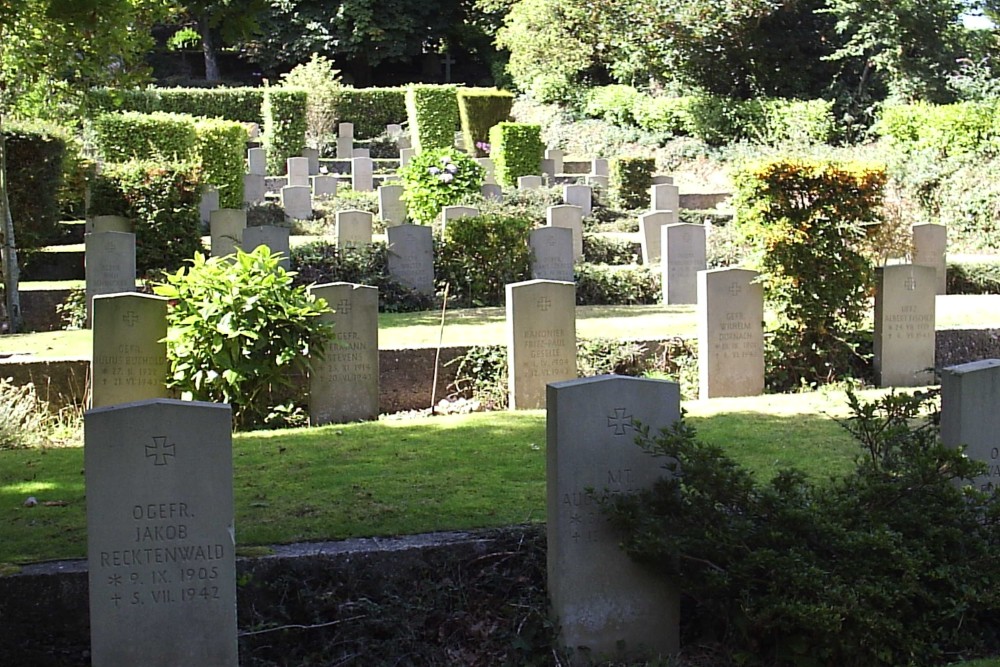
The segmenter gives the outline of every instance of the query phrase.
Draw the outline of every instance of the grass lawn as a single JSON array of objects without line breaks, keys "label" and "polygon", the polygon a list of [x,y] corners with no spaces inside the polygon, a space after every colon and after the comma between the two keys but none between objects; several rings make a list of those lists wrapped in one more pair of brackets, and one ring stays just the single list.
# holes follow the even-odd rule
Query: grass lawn
[{"label": "grass lawn", "polygon": [[[236,516],[238,542],[241,548],[279,543],[501,526],[545,520],[545,412],[527,411],[445,416],[243,434],[234,437]],[[857,448],[847,433],[829,415],[847,415],[842,393],[816,393],[686,402],[689,419],[704,440],[724,446],[733,457],[767,479],[782,467],[795,466],[821,481],[849,469]],[[85,504],[82,447],[0,451],[0,564],[85,557]],[[27,496],[35,496],[40,504],[29,508],[22,505]]]}]

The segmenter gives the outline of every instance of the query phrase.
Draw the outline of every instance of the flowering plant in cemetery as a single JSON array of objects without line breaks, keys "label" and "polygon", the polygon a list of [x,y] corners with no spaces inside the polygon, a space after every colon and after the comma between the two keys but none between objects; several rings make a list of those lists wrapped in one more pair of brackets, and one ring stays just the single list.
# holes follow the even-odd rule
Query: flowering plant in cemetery
[{"label": "flowering plant in cemetery", "polygon": [[398,172],[404,189],[402,197],[407,202],[409,215],[414,221],[428,225],[440,215],[442,207],[458,204],[467,198],[479,193],[485,174],[484,168],[464,153],[452,147],[423,152],[416,156]]}]

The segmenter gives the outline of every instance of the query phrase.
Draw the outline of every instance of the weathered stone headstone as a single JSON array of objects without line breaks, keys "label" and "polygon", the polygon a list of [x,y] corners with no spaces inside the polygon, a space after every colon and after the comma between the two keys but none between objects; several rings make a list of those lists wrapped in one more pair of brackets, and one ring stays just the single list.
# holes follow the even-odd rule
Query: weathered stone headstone
[{"label": "weathered stone headstone", "polygon": [[579,206],[565,204],[548,207],[546,213],[548,226],[568,228],[573,232],[573,261],[577,262],[582,258],[583,252],[582,244],[583,230],[582,218],[584,213]]},{"label": "weathered stone headstone", "polygon": [[342,136],[337,138],[336,155],[337,159],[352,159],[354,156],[353,136],[348,136],[346,137]]},{"label": "weathered stone headstone", "polygon": [[281,254],[279,265],[286,270],[290,270],[290,228],[268,225],[247,227],[243,233],[241,246],[245,252],[251,252],[260,246],[265,246],[274,254]]},{"label": "weathered stone headstone", "polygon": [[706,230],[704,225],[679,223],[666,225],[662,229],[662,250],[661,254],[663,303],[668,305],[697,303],[697,273],[707,269]]},{"label": "weathered stone headstone", "polygon": [[595,188],[607,189],[609,185],[609,176],[591,175],[586,176],[586,184]]},{"label": "weathered stone headstone", "polygon": [[679,188],[673,184],[665,183],[651,186],[651,211],[658,211],[664,210],[677,212],[680,208],[679,199]]},{"label": "weathered stone headstone", "polygon": [[387,226],[401,225],[405,222],[407,215],[407,207],[406,202],[402,199],[403,191],[403,186],[394,184],[383,185],[378,188],[378,197],[379,217],[386,222]]},{"label": "weathered stone headstone", "polygon": [[593,190],[590,185],[564,185],[563,197],[565,204],[576,206],[580,207],[583,217],[591,215],[592,209],[592,200]]},{"label": "weathered stone headstone", "polygon": [[400,161],[399,163],[400,167],[406,166],[416,153],[415,149],[409,148],[400,148]]},{"label": "weathered stone headstone", "polygon": [[542,180],[541,176],[535,175],[527,175],[518,177],[517,182],[517,188],[520,190],[526,190],[537,189],[542,186]]},{"label": "weathered stone headstone", "polygon": [[133,292],[136,288],[135,234],[123,232],[95,232],[85,235],[85,291],[89,323],[93,298],[97,295]]},{"label": "weathered stone headstone", "polygon": [[262,148],[250,148],[247,152],[248,167],[246,172],[249,174],[262,176],[266,176],[266,150]]},{"label": "weathered stone headstone", "polygon": [[678,222],[675,212],[667,211],[650,211],[639,216],[640,241],[643,263],[647,265],[660,263],[662,230],[664,225]]},{"label": "weathered stone headstone", "polygon": [[322,359],[313,359],[311,363],[309,410],[311,424],[340,423],[377,418],[379,410],[378,291],[375,287],[340,282],[315,286],[309,289],[313,294],[324,299],[333,310],[321,316],[323,320],[333,323],[337,340],[326,346]]},{"label": "weathered stone headstone", "polygon": [[237,247],[242,247],[242,236],[246,226],[246,211],[241,209],[220,209],[212,212],[210,223],[211,255],[217,257],[234,254]]},{"label": "weathered stone headstone", "polygon": [[159,399],[93,409],[85,415],[85,457],[91,660],[93,667],[206,665],[232,667],[238,665],[231,413],[228,405]]},{"label": "weathered stone headstone", "polygon": [[356,157],[352,159],[352,171],[351,175],[352,183],[352,189],[357,192],[368,192],[373,190],[373,163],[371,158],[367,157]]},{"label": "weathered stone headstone", "polygon": [[304,148],[301,155],[308,160],[308,174],[311,176],[318,175],[320,172],[319,158],[320,154],[319,150],[315,148]]},{"label": "weathered stone headstone", "polygon": [[534,229],[529,233],[529,245],[531,249],[531,270],[533,279],[569,282],[574,282],[573,239],[572,231],[568,228],[548,226]]},{"label": "weathered stone headstone", "polygon": [[503,200],[503,193],[500,185],[493,183],[484,183],[481,187],[481,193],[484,199],[497,201],[499,202]]},{"label": "weathered stone headstone", "polygon": [[388,269],[390,276],[401,284],[424,294],[434,295],[434,274],[433,233],[431,227],[423,225],[403,224],[387,228],[388,242]]},{"label": "weathered stone headstone", "polygon": [[546,149],[543,157],[547,160],[551,160],[552,164],[552,171],[548,173],[553,176],[563,173],[564,154],[562,150],[556,149]]},{"label": "weathered stone headstone", "polygon": [[244,174],[244,204],[250,205],[262,203],[265,199],[266,195],[266,179],[264,175]]},{"label": "weathered stone headstone", "polygon": [[485,171],[484,184],[495,184],[495,164],[491,158],[475,158],[476,162],[484,168]]},{"label": "weathered stone headstone", "polygon": [[652,177],[652,185],[673,184],[674,180],[672,176],[661,174],[654,174]]},{"label": "weathered stone headstone", "polygon": [[917,386],[934,382],[935,338],[935,298],[937,278],[933,267],[910,265],[895,265],[877,268],[874,334],[874,366],[878,385],[882,387],[893,386]]},{"label": "weathered stone headstone", "polygon": [[609,161],[604,158],[595,158],[592,162],[592,168],[591,173],[596,176],[602,176],[606,177],[609,176]]},{"label": "weathered stone headstone", "polygon": [[664,657],[679,650],[679,594],[665,578],[634,562],[620,547],[621,538],[602,514],[596,496],[627,493],[649,488],[665,474],[662,463],[635,445],[637,421],[655,433],[680,419],[679,388],[674,382],[618,376],[601,376],[549,384],[547,391],[547,577],[553,617],[560,630],[560,644],[574,650],[578,664],[589,664],[588,660],[616,659],[624,664],[640,648]]},{"label": "weathered stone headstone", "polygon": [[390,138],[395,140],[399,138],[403,133],[402,126],[398,124],[386,124],[386,135]]},{"label": "weathered stone headstone", "polygon": [[327,174],[311,176],[312,188],[314,196],[325,196],[332,197],[336,195],[337,191],[338,180],[335,176]]},{"label": "weathered stone headstone", "polygon": [[345,122],[341,122],[338,126],[338,136],[342,138],[349,137],[353,138],[354,134],[354,127],[353,123]]},{"label": "weathered stone headstone", "polygon": [[441,218],[441,231],[443,235],[447,228],[449,221],[455,221],[467,217],[474,217],[479,216],[481,212],[478,208],[469,206],[446,206],[442,207]]},{"label": "weathered stone headstone", "polygon": [[310,186],[309,173],[309,160],[305,157],[289,157],[287,160],[287,186]]},{"label": "weathered stone headstone", "polygon": [[280,192],[281,204],[287,218],[294,220],[304,220],[311,219],[313,215],[312,198],[311,188],[308,186],[286,186],[281,188]]},{"label": "weathered stone headstone", "polygon": [[508,388],[510,409],[530,409],[545,408],[546,384],[576,378],[575,285],[570,282],[533,280],[506,285],[506,320],[508,355]]},{"label": "weathered stone headstone", "polygon": [[355,158],[359,158],[361,157],[366,158],[370,158],[371,156],[369,148],[354,148],[352,155]]},{"label": "weathered stone headstone", "polygon": [[943,225],[925,223],[912,226],[913,256],[913,264],[933,267],[936,272],[936,294],[947,294],[947,227]]},{"label": "weathered stone headstone", "polygon": [[763,319],[763,290],[760,284],[753,282],[758,276],[757,272],[743,269],[717,269],[698,272],[697,300],[699,389],[699,399],[759,395],[764,389]]},{"label": "weathered stone headstone", "polygon": [[550,159],[542,159],[540,169],[543,178],[543,182],[550,185],[553,181],[555,172],[555,162]]},{"label": "weathered stone headstone", "polygon": [[166,398],[170,395],[165,383],[168,372],[168,364],[165,338],[167,334],[166,320],[168,299],[156,296],[133,293],[101,295],[94,296],[92,317],[93,329],[93,351],[91,367],[91,406],[97,407],[157,398]]},{"label": "weathered stone headstone", "polygon": [[1000,359],[985,359],[942,369],[941,377],[941,411],[940,424],[942,444],[951,447],[966,446],[965,453],[969,458],[987,464],[988,472],[973,480],[974,487],[987,492],[1000,486],[1000,410],[996,410],[1000,402]]},{"label": "weathered stone headstone", "polygon": [[134,233],[134,226],[131,220],[123,216],[111,215],[99,215],[88,218],[85,224],[85,232],[87,233],[115,231],[113,232]]},{"label": "weathered stone headstone", "polygon": [[218,190],[213,187],[206,187],[202,193],[199,205],[199,213],[201,222],[205,225],[209,224],[211,212],[220,208],[220,200]]},{"label": "weathered stone headstone", "polygon": [[346,210],[336,212],[335,231],[336,229],[337,248],[357,248],[372,244],[373,217],[370,212],[358,210]]}]

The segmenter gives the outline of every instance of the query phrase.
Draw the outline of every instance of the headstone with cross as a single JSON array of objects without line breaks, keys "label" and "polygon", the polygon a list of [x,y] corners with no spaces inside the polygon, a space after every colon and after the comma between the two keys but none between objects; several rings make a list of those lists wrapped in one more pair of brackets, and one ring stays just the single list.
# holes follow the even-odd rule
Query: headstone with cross
[{"label": "headstone with cross", "polygon": [[878,385],[882,387],[895,386],[918,386],[934,383],[935,341],[935,300],[937,279],[935,267],[903,264],[877,268],[875,302],[874,341],[874,366]]},{"label": "headstone with cross", "polygon": [[388,245],[387,252],[387,262],[389,275],[402,285],[431,297],[434,293],[434,270],[433,233],[431,227],[424,225],[404,224],[387,228]]},{"label": "headstone with cross", "polygon": [[85,234],[85,253],[86,297],[88,317],[88,323],[92,321],[92,306],[93,298],[98,295],[131,292],[136,291],[135,235],[131,233],[110,231]]},{"label": "headstone with cross", "polygon": [[660,255],[662,271],[661,277],[663,300],[663,304],[697,304],[697,272],[707,270],[706,229],[704,225],[698,224],[677,223],[663,226],[661,230],[661,251]]},{"label": "headstone with cross", "polygon": [[561,205],[551,206],[546,209],[546,221],[548,226],[567,228],[571,230],[573,242],[573,263],[580,261],[583,255],[583,209],[578,206],[567,204]]},{"label": "headstone with cross", "polygon": [[91,405],[97,407],[171,396],[166,384],[169,369],[165,341],[168,298],[134,293],[95,296],[93,304],[93,351],[90,369]]},{"label": "headstone with cross", "polygon": [[238,663],[231,427],[230,406],[159,398],[93,409],[85,414],[85,457],[91,658],[93,667],[205,665],[236,667]]},{"label": "headstone with cross", "polygon": [[332,311],[322,315],[320,319],[333,323],[336,339],[323,348],[320,358],[312,358],[309,385],[309,411],[311,424],[340,423],[376,419],[379,413],[378,299],[378,290],[374,287],[342,282],[314,286],[310,288],[311,293],[322,298],[332,307]]},{"label": "headstone with cross", "polygon": [[672,211],[650,211],[639,216],[639,224],[640,240],[643,264],[647,265],[659,264],[661,260],[662,235],[664,225],[678,223],[676,212]]},{"label": "headstone with cross", "polygon": [[762,393],[764,387],[763,294],[762,286],[755,282],[758,275],[755,271],[740,269],[717,269],[697,272],[697,303],[699,395],[702,399],[729,396],[750,396]]},{"label": "headstone with cross", "polygon": [[936,272],[936,294],[947,294],[947,227],[943,225],[930,223],[912,225],[913,257],[913,264],[934,267]]},{"label": "headstone with cross", "polygon": [[545,407],[545,384],[576,378],[575,283],[544,280],[533,280],[506,285],[506,317],[508,356],[508,392],[510,409],[533,409]]},{"label": "headstone with cross", "polygon": [[573,235],[571,229],[559,227],[541,227],[532,230],[529,235],[529,245],[531,249],[531,270],[533,279],[573,282],[575,280],[573,256]]},{"label": "headstone with cross", "polygon": [[665,658],[679,649],[679,595],[665,579],[631,560],[619,546],[620,536],[610,527],[597,505],[597,496],[631,492],[650,487],[665,474],[661,463],[635,445],[637,422],[649,427],[652,434],[680,419],[679,386],[673,382],[617,376],[601,376],[549,384],[547,391],[547,555],[548,587],[554,619],[560,629],[560,643],[580,654],[625,662],[637,656],[627,653],[641,647]]},{"label": "headstone with cross", "polygon": [[341,249],[358,248],[371,245],[373,229],[373,216],[369,211],[353,210],[338,211],[335,218],[336,246]]}]

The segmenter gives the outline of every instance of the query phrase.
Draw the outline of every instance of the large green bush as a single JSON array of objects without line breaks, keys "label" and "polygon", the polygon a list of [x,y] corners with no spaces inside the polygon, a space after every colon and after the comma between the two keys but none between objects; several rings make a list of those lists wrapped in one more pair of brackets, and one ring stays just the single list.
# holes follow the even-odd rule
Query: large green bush
[{"label": "large green bush", "polygon": [[631,111],[636,123],[639,127],[648,131],[676,135],[687,134],[692,123],[690,116],[690,108],[696,98],[692,96],[678,97],[655,97],[644,95],[634,99]]},{"label": "large green bush", "polygon": [[262,111],[264,89],[247,87],[219,88],[160,88],[151,87],[142,89],[96,88],[87,92],[87,102],[90,109],[96,111],[132,111],[144,113],[159,111],[220,118],[228,120],[261,124],[263,120]]},{"label": "large green bush", "polygon": [[208,258],[196,253],[191,264],[170,274],[154,289],[157,294],[169,298],[167,347],[170,364],[169,386],[198,400],[227,403],[232,406],[234,424],[239,428],[262,426],[276,415],[291,413],[291,407],[275,404],[282,388],[290,387],[296,374],[308,370],[310,358],[315,358],[333,338],[333,328],[319,319],[327,309],[326,303],[310,294],[306,287],[293,285],[293,277],[280,266],[278,257],[263,245],[249,254],[238,249],[234,258]]},{"label": "large green bush", "polygon": [[647,206],[649,202],[653,174],[655,170],[655,158],[625,157],[614,157],[609,162],[609,168],[608,191],[610,203],[617,208],[626,210],[643,208]]},{"label": "large green bush", "polygon": [[238,122],[210,118],[196,120],[196,150],[204,181],[218,189],[220,208],[242,208],[244,199],[244,181],[247,134],[246,127]]},{"label": "large green bush", "polygon": [[284,174],[287,168],[287,158],[300,156],[305,146],[307,92],[302,90],[266,87],[262,111],[264,117],[263,134],[263,143],[266,150],[268,172],[274,174]]},{"label": "large green bush", "polygon": [[340,71],[334,68],[332,61],[324,56],[313,53],[309,61],[296,66],[289,72],[281,75],[284,86],[308,91],[306,103],[306,144],[310,147],[320,150],[321,154],[329,153],[329,146],[336,146],[336,131],[339,118],[337,104],[342,85],[339,77]]},{"label": "large green bush", "polygon": [[98,149],[106,162],[120,162],[155,159],[166,161],[189,160],[195,152],[197,133],[193,118],[188,115],[159,112],[147,113],[131,112],[101,114],[94,119],[93,125]]},{"label": "large green bush", "polygon": [[454,148],[442,148],[421,152],[398,172],[404,190],[402,197],[406,201],[409,218],[423,224],[430,224],[440,216],[442,207],[458,204],[467,199],[478,195],[485,175],[485,170],[469,156]]},{"label": "large green bush", "polygon": [[478,89],[460,88],[457,92],[462,133],[466,151],[478,157],[486,156],[490,153],[481,145],[488,142],[490,128],[499,123],[509,121],[514,99],[513,93],[491,89]]},{"label": "large green bush", "polygon": [[457,98],[457,87],[449,85],[410,85],[406,91],[406,106],[412,146],[418,153],[429,150],[453,147],[455,142],[455,132],[459,125],[459,114]]},{"label": "large green bush", "polygon": [[463,218],[449,222],[435,260],[435,273],[439,284],[449,283],[452,302],[464,306],[496,306],[504,303],[506,284],[527,280],[530,276],[530,250],[527,239],[534,224],[530,217],[496,214],[485,214],[480,216]]},{"label": "large green bush", "polygon": [[53,127],[36,127],[5,125],[4,133],[9,205],[14,225],[15,237],[19,250],[32,250],[53,242],[58,238],[61,215],[59,195],[64,183],[64,168],[67,157],[67,143],[69,139],[61,129]]},{"label": "large green bush", "polygon": [[493,126],[490,131],[491,157],[495,166],[495,176],[498,182],[507,186],[514,186],[520,176],[540,174],[545,146],[541,138],[541,127],[537,125],[505,122]]},{"label": "large green bush", "polygon": [[891,105],[884,107],[874,128],[876,132],[887,139],[891,146],[905,153],[926,150],[939,157],[979,152],[995,152],[1000,146],[1000,122],[996,121],[999,105],[995,102],[962,102],[948,105],[936,105],[925,103],[917,103],[902,105]]},{"label": "large green bush", "polygon": [[658,271],[653,271],[646,265],[613,266],[602,264],[579,263],[575,268],[576,298],[577,305],[622,305],[655,304],[661,300],[661,279]]},{"label": "large green bush", "polygon": [[601,119],[616,125],[636,125],[636,119],[633,113],[633,108],[642,94],[632,86],[616,84],[606,86],[596,87],[587,91],[584,102],[584,113],[591,117]]},{"label": "large green bush", "polygon": [[337,92],[336,109],[337,116],[340,120],[353,123],[354,127],[354,135],[356,139],[369,139],[381,135],[388,124],[403,124],[407,121],[406,88],[366,88],[358,89],[343,87]]}]

